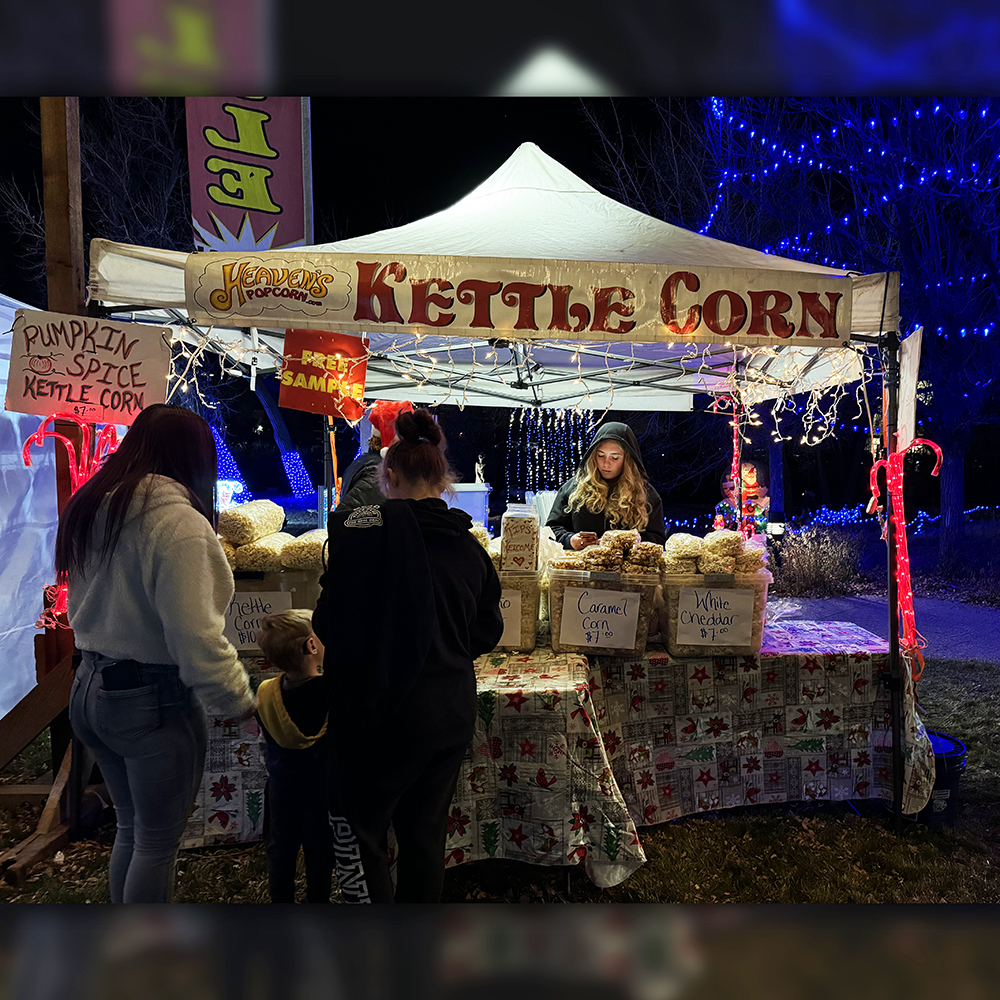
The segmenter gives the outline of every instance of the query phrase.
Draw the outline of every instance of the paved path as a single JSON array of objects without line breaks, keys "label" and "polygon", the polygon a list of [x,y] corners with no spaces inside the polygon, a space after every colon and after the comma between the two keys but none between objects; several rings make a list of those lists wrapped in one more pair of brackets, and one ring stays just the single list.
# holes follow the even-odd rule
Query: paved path
[{"label": "paved path", "polygon": [[[945,600],[917,597],[914,603],[916,626],[928,642],[925,657],[952,659],[978,659],[1000,664],[1000,608],[966,604]],[[888,638],[888,611],[886,599],[867,597],[846,597],[822,599],[789,598],[777,599],[785,603],[797,605],[797,609],[784,617],[807,620],[852,622],[881,637]]]}]

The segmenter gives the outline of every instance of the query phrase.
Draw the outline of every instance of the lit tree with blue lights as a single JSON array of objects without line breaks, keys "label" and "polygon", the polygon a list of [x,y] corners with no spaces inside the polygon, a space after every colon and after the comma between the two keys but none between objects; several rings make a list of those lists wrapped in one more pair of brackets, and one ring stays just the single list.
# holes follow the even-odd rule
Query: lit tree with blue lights
[{"label": "lit tree with blue lights", "polygon": [[969,442],[976,427],[1000,423],[1000,329],[1000,100],[956,98],[721,98],[656,101],[661,127],[645,137],[628,136],[617,120],[588,109],[603,135],[615,196],[642,210],[702,233],[783,256],[860,272],[900,271],[902,335],[924,326],[920,432],[942,446],[940,555],[942,566],[953,567],[964,532],[964,465]]}]

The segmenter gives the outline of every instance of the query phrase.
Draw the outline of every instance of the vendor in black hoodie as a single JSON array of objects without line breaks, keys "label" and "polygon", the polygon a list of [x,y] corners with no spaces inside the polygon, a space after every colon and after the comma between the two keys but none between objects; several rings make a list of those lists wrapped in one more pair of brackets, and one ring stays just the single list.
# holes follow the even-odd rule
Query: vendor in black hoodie
[{"label": "vendor in black hoodie", "polygon": [[[381,465],[382,490],[390,500],[331,517],[329,524],[329,558],[312,626],[326,646],[325,671],[328,676],[330,756],[328,770],[329,802],[338,880],[345,902],[439,901],[443,883],[447,818],[461,763],[472,738],[476,713],[474,658],[493,649],[502,635],[499,579],[487,553],[470,532],[471,518],[463,511],[449,509],[439,495],[449,482],[444,436],[430,412],[423,409],[397,416],[396,437]],[[397,887],[394,894],[389,873],[387,834],[391,823],[398,845]]]},{"label": "vendor in black hoodie", "polygon": [[564,548],[579,550],[595,544],[608,529],[638,529],[643,540],[663,545],[666,539],[661,498],[649,482],[635,434],[627,424],[610,421],[599,428],[575,476],[561,487],[555,498],[547,522]]}]

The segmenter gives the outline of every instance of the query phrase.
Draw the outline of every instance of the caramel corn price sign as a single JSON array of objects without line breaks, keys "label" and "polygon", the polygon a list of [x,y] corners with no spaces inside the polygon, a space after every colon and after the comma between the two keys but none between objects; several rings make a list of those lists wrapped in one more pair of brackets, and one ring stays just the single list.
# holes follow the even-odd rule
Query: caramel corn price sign
[{"label": "caramel corn price sign", "polygon": [[750,645],[754,615],[754,590],[745,588],[732,590],[682,587],[679,592],[677,631],[677,644],[741,646]]},{"label": "caramel corn price sign", "polygon": [[635,647],[641,595],[636,592],[573,588],[567,587],[564,593],[563,611],[559,640],[560,644],[625,649]]},{"label": "caramel corn price sign", "polygon": [[17,310],[12,331],[11,360],[5,403],[6,410],[43,416],[58,412],[71,413],[90,422],[129,425],[146,405],[165,402],[171,335],[167,328],[45,312]]}]

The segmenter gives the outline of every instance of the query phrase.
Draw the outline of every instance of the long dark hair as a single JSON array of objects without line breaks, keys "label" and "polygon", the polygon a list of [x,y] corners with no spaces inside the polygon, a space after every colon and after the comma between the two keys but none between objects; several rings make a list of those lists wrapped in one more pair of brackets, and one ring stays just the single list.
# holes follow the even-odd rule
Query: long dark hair
[{"label": "long dark hair", "polygon": [[[215,527],[215,498],[217,474],[217,455],[214,437],[208,423],[193,411],[177,406],[153,403],[138,414],[118,449],[105,460],[102,466],[69,500],[61,515],[56,539],[55,558],[57,577],[63,581],[71,570],[82,574],[88,552],[96,540],[91,538],[93,523],[107,495],[111,493],[101,548],[101,559],[108,558],[118,542],[132,497],[145,476],[156,474],[171,478],[187,489],[192,506]],[[148,491],[143,500],[143,511],[148,500]]]},{"label": "long dark hair", "polygon": [[433,486],[445,489],[451,485],[453,476],[445,456],[446,440],[434,416],[425,407],[411,411],[399,413],[395,421],[395,439],[383,459],[379,469],[379,483],[383,493],[388,493],[388,472],[391,468],[397,475],[410,482],[425,481]]}]

